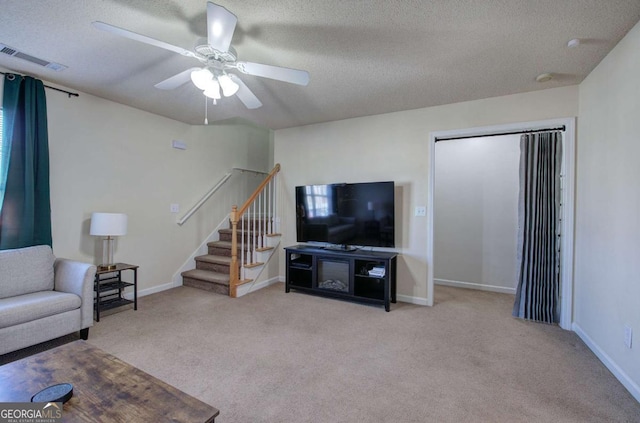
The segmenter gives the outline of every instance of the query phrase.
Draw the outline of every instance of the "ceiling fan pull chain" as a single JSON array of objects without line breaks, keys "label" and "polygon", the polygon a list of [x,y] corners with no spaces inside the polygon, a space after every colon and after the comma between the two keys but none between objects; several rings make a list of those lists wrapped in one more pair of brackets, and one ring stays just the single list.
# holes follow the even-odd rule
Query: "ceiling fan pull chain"
[{"label": "ceiling fan pull chain", "polygon": [[207,125],[208,125],[208,105],[207,98],[205,95],[205,115],[204,124]]}]

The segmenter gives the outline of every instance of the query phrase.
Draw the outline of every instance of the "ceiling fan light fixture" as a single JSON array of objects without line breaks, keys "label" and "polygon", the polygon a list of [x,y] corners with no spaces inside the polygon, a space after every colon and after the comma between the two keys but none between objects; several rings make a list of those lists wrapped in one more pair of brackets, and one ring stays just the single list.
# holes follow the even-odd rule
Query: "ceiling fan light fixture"
[{"label": "ceiling fan light fixture", "polygon": [[191,74],[191,79],[195,86],[202,90],[205,90],[213,79],[213,74],[207,68],[203,68],[198,70],[194,70]]},{"label": "ceiling fan light fixture", "polygon": [[[190,67],[154,85],[159,90],[173,90],[191,81],[204,94],[206,102],[213,98],[213,105],[221,98],[221,93],[225,97],[236,95],[241,103],[248,109],[255,109],[261,107],[262,103],[236,73],[240,73],[305,86],[309,84],[309,75],[307,71],[250,62],[239,62],[237,54],[231,43],[237,24],[237,16],[222,6],[207,0],[206,18],[207,26],[207,37],[198,40],[192,51],[131,31],[99,21],[91,22],[96,29],[179,54],[200,61],[199,67]],[[232,73],[226,74],[229,69]]]},{"label": "ceiling fan light fixture", "polygon": [[203,89],[205,91],[215,91],[219,93],[220,91],[220,86],[218,81],[215,77],[207,81]]},{"label": "ceiling fan light fixture", "polygon": [[228,75],[224,74],[220,76],[219,75],[218,80],[224,96],[227,97],[234,95],[239,89],[239,85],[232,81]]}]

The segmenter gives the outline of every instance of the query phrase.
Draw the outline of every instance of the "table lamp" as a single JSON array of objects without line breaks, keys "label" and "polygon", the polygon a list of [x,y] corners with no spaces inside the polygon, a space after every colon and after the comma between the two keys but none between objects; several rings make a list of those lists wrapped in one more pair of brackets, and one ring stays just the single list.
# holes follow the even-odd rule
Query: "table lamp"
[{"label": "table lamp", "polygon": [[119,236],[126,235],[127,229],[127,215],[120,213],[111,213],[93,212],[91,218],[90,235],[99,236],[104,236],[103,243],[102,260],[102,264],[98,266],[100,270],[109,270],[116,268],[113,257],[113,236]]}]

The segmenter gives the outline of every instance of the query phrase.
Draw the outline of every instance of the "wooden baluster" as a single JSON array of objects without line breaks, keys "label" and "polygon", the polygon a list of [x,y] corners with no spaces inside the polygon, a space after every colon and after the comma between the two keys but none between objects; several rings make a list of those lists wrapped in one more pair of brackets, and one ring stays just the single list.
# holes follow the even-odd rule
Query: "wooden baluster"
[{"label": "wooden baluster", "polygon": [[232,236],[231,257],[230,276],[229,291],[229,295],[233,298],[237,298],[237,283],[239,278],[238,273],[239,268],[238,268],[237,245],[238,247],[237,238],[237,214],[238,210],[237,205],[233,205],[231,213]]},{"label": "wooden baluster", "polygon": [[[274,199],[278,199],[278,174],[277,172],[274,176],[273,180],[274,184]],[[277,211],[278,202],[274,200],[274,219],[278,219],[278,209]],[[276,225],[275,228],[274,233],[279,233],[280,231],[279,225]],[[278,163],[277,168],[278,173],[280,169],[280,165]],[[275,225],[278,222],[274,222]]]},{"label": "wooden baluster", "polygon": [[[244,237],[245,236],[241,237],[241,253],[240,251],[241,259],[241,273],[240,278],[244,280],[245,274],[245,266],[246,262],[245,251],[245,242]],[[243,233],[244,235],[245,229],[245,222],[243,216],[240,217],[241,227],[241,233]]]},{"label": "wooden baluster", "polygon": [[[260,221],[261,215],[260,217],[261,203],[261,196],[262,190],[258,196],[257,195],[256,202],[256,207],[257,211],[256,216],[256,225],[254,229],[254,235],[255,239],[256,251],[261,247],[259,238],[260,236],[259,232],[260,230]],[[256,256],[256,262],[257,260],[257,254]]]},{"label": "wooden baluster", "polygon": [[247,210],[247,231],[246,235],[247,255],[247,264],[251,264],[253,261],[253,254],[252,245],[250,237],[252,224],[252,206],[250,205]]},{"label": "wooden baluster", "polygon": [[264,188],[259,197],[260,201],[259,200],[260,205],[259,207],[260,211],[259,230],[258,232],[260,248],[264,248],[264,204],[265,200],[264,195]]},{"label": "wooden baluster", "polygon": [[270,234],[274,231],[272,231],[271,210],[272,201],[271,192],[271,179],[267,185],[267,198],[268,203],[266,208],[267,212],[267,227],[266,231],[269,235]]}]

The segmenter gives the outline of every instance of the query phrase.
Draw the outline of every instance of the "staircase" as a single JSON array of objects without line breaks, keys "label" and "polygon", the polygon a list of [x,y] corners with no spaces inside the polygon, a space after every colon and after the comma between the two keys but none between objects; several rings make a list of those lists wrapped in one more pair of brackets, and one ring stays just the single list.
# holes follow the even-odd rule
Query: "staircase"
[{"label": "staircase", "polygon": [[280,169],[280,165],[276,165],[272,171],[245,203],[242,207],[233,206],[230,216],[229,227],[218,231],[219,240],[207,243],[207,254],[195,257],[195,268],[181,273],[183,280],[183,285],[206,290],[233,297],[238,296],[238,287],[255,280],[270,257],[279,241],[280,234],[276,233],[274,218],[276,214],[276,182],[275,178]]},{"label": "staircase", "polygon": [[[230,229],[219,229],[219,240],[207,243],[208,254],[195,257],[196,268],[182,273],[183,285],[211,291],[225,295],[230,295],[230,283],[232,255],[232,242],[233,232],[231,228],[232,224],[229,222]],[[265,245],[269,242],[264,239],[268,235],[262,230],[251,231],[247,230],[237,234],[244,238],[245,256],[249,256],[251,252],[250,247],[254,245],[262,246],[255,248],[255,253],[262,253],[275,249]],[[248,268],[254,268],[264,265],[264,262],[254,260],[244,265]],[[245,220],[239,225],[248,228],[253,227],[253,221]],[[266,227],[268,222],[259,221],[256,228]],[[238,257],[243,255],[238,247]],[[252,281],[254,279],[248,279],[245,283]],[[242,269],[238,269],[239,274]]]}]

